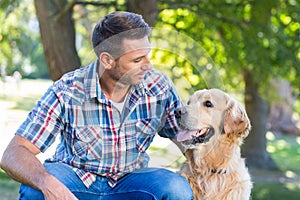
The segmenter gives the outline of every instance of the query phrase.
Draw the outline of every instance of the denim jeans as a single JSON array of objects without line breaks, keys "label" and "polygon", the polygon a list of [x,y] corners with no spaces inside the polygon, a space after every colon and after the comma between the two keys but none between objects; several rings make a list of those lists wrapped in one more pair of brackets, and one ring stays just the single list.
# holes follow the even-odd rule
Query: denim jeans
[{"label": "denim jeans", "polygon": [[[118,199],[125,200],[188,200],[193,199],[192,191],[186,179],[181,176],[180,175],[165,169],[159,168],[143,168],[131,173],[120,179],[115,187],[111,188],[108,184],[108,179],[104,177],[98,176],[95,182],[88,188],[85,186],[72,169],[71,166],[61,163],[45,163],[44,165],[49,173],[54,176],[69,188],[69,189],[79,200],[116,200]],[[22,184],[20,188],[20,200],[43,200],[44,198],[41,192],[26,185]]]}]

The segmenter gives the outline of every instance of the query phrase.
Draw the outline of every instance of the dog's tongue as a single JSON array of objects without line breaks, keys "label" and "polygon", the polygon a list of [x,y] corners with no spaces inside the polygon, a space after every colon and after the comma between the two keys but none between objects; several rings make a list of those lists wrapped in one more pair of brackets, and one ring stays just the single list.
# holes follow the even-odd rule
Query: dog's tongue
[{"label": "dog's tongue", "polygon": [[185,141],[193,138],[191,137],[194,135],[196,135],[197,131],[193,131],[185,130],[183,131],[181,131],[177,133],[177,141],[180,142]]},{"label": "dog's tongue", "polygon": [[200,130],[193,130],[195,131],[188,130],[184,130],[177,133],[177,141],[180,142],[192,139],[192,136],[194,136],[198,137],[202,135],[203,135],[209,131],[209,128],[204,128]]}]

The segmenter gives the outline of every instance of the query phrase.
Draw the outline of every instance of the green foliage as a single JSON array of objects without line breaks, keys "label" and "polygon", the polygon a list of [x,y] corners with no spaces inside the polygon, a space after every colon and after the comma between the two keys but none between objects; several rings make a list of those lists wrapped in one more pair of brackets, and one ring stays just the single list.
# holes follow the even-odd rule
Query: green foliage
[{"label": "green foliage", "polygon": [[35,78],[38,77],[48,77],[48,74],[43,53],[43,49],[39,40],[40,34],[39,36],[38,22],[36,18],[33,4],[33,0],[24,0],[20,1],[2,1],[0,5],[0,21],[1,25],[0,34],[0,66],[5,67],[7,75],[11,75],[14,71],[18,70],[24,76]]},{"label": "green foliage", "polygon": [[[261,86],[262,95],[269,86],[269,79],[276,77],[288,78],[294,85],[295,92],[299,93],[300,78],[299,61],[300,55],[299,51],[300,43],[299,37],[300,21],[299,17],[300,5],[298,1],[273,0],[261,1],[222,0],[204,1],[186,1],[168,0],[158,4],[163,10],[159,16],[158,27],[169,28],[185,34],[192,38],[199,43],[212,59],[219,70],[222,80],[226,83],[224,87],[228,90],[243,90],[243,77],[244,71],[251,71],[256,82]],[[195,90],[202,86],[200,78],[198,84],[192,84]],[[175,65],[180,68],[187,69],[184,64],[180,64]]]},{"label": "green foliage", "polygon": [[[157,23],[155,28],[154,28],[151,40],[154,48],[152,56],[154,64],[158,63],[161,65],[159,69],[169,71],[169,74],[172,78],[181,95],[185,97],[184,90],[191,94],[196,89],[210,88],[214,87],[223,89],[223,83],[220,76],[220,71],[210,55],[215,53],[217,48],[222,49],[222,47],[219,47],[211,42],[210,38],[204,38],[201,44],[200,38],[196,37],[197,32],[201,33],[201,23],[203,27],[204,32],[204,24],[199,20],[195,14],[186,9],[179,9],[174,10],[172,9],[165,9],[159,14],[160,19]],[[193,28],[200,24],[200,30]]]},{"label": "green foliage", "polygon": [[3,16],[7,16],[9,14],[17,7],[18,7],[18,6],[20,2],[16,0],[1,0],[0,3],[1,16],[3,13]]},{"label": "green foliage", "polygon": [[152,55],[152,59],[154,66],[168,74],[172,79],[175,84],[177,89],[182,96],[188,96],[183,94],[186,92],[190,93],[199,88],[223,88],[223,84],[217,68],[211,58],[199,43],[192,38],[183,33],[165,28],[153,28],[151,39]]}]

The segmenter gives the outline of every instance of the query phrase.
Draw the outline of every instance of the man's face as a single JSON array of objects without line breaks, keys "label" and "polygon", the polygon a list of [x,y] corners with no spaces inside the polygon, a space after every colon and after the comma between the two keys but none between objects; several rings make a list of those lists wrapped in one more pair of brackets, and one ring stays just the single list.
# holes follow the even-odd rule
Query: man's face
[{"label": "man's face", "polygon": [[123,39],[123,46],[126,52],[116,60],[115,59],[115,64],[110,73],[112,78],[122,84],[127,85],[135,85],[140,83],[143,79],[145,75],[148,70],[152,69],[152,64],[149,58],[150,48],[148,37],[146,37],[139,39]]}]

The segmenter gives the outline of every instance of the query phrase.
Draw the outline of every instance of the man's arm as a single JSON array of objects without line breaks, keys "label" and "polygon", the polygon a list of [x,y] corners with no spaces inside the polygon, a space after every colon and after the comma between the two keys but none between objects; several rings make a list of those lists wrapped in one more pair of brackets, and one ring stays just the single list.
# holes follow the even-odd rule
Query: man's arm
[{"label": "man's arm", "polygon": [[41,191],[43,193],[46,200],[63,199],[77,199],[60,181],[50,174],[47,171],[40,161],[35,157],[40,151],[36,146],[26,139],[21,136],[15,135],[9,144],[4,153],[0,164],[1,168],[12,178],[17,181],[30,186]]}]

